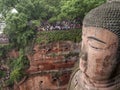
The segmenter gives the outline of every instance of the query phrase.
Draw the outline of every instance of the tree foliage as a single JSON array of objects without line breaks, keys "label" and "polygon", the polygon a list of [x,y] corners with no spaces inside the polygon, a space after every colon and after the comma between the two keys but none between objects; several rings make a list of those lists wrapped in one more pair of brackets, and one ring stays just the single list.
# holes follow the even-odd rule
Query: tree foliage
[{"label": "tree foliage", "polygon": [[68,19],[68,17],[72,19],[78,18],[78,17],[82,19],[83,19],[83,18],[87,12],[88,12],[92,9],[98,6],[106,1],[107,0],[62,0],[61,5],[62,3],[60,16],[66,18],[67,17]]},{"label": "tree foliage", "polygon": [[4,32],[8,35],[11,43],[15,46],[15,45],[18,46],[23,47],[28,44],[28,42],[32,39],[35,32],[36,31],[32,28],[31,28],[27,25],[28,21],[27,22],[27,17],[24,13],[14,14],[9,13],[6,19],[6,21],[7,27],[6,27]]},{"label": "tree foliage", "polygon": [[55,18],[59,20],[59,19],[64,17],[65,18],[73,18],[71,19],[78,17],[82,18],[83,20],[84,15],[90,10],[95,7],[105,2],[107,0],[0,0],[0,9],[4,14],[9,11],[11,10],[9,9],[15,8],[19,13],[23,13],[31,20],[41,20],[45,19],[43,20],[48,20],[52,18],[56,19]]},{"label": "tree foliage", "polygon": [[[5,17],[6,24],[7,26],[5,30],[5,33],[9,36],[10,40],[11,43],[15,45],[19,45],[20,47],[23,46],[27,45],[30,40],[34,38],[35,32],[36,27],[35,29],[36,24],[38,27],[39,25],[39,23],[43,21],[49,20],[50,18],[54,18],[59,14],[59,10],[58,9],[60,8],[59,4],[60,0],[3,0],[5,1],[1,0],[0,0],[1,4],[0,5],[1,6],[0,9],[2,12],[1,12]],[[11,13],[11,11],[13,8],[17,10],[18,13]]]},{"label": "tree foliage", "polygon": [[27,67],[28,69],[29,64],[28,60],[24,54],[24,50],[22,49],[20,49],[19,53],[20,53],[19,57],[15,59],[11,60],[10,60],[9,64],[11,69],[10,78],[7,82],[10,84],[13,84],[16,80],[17,82],[21,80],[21,78],[23,78],[25,74],[24,71]]}]

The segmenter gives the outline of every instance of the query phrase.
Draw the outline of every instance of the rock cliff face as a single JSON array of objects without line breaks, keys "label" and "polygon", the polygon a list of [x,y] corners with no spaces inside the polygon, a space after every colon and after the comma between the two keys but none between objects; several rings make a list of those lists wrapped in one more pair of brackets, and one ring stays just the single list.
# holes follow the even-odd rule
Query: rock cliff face
[{"label": "rock cliff face", "polygon": [[14,86],[14,90],[65,90],[67,89],[67,85],[69,80],[72,69],[72,68],[77,60],[79,59],[79,47],[80,47],[78,43],[77,44],[70,41],[61,41],[59,42],[55,42],[47,44],[40,44],[34,45],[33,50],[32,48],[32,53],[27,55],[28,58],[30,62],[30,66],[28,70],[26,70],[28,76],[25,78],[20,82],[15,84]]}]

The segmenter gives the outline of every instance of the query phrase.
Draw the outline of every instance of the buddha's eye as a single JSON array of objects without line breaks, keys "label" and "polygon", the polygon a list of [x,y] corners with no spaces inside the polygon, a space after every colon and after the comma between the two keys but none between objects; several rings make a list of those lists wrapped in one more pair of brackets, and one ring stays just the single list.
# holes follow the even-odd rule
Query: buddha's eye
[{"label": "buddha's eye", "polygon": [[91,45],[90,43],[89,45],[90,47],[94,49],[101,50],[103,50],[103,48]]},{"label": "buddha's eye", "polygon": [[100,42],[93,40],[88,40],[88,45],[89,43],[90,48],[97,50],[104,50],[106,46],[107,45]]}]

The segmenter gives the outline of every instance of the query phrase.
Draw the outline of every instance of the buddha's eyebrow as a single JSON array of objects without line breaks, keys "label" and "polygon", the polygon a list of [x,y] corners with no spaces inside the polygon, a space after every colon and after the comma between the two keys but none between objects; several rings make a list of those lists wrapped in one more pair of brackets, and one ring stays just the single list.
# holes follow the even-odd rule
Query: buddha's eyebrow
[{"label": "buddha's eyebrow", "polygon": [[105,44],[107,43],[103,41],[94,37],[91,36],[87,37],[87,38],[95,40],[104,44]]}]

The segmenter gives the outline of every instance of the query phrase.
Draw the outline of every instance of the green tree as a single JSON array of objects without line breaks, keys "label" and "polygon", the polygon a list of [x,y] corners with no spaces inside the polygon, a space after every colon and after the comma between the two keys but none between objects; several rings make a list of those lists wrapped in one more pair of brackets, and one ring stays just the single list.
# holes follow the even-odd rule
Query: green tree
[{"label": "green tree", "polygon": [[9,64],[11,69],[10,78],[7,82],[10,84],[12,84],[16,81],[20,81],[24,76],[25,75],[26,75],[24,71],[25,69],[29,67],[29,63],[27,58],[26,57],[24,53],[24,50],[22,49],[20,49],[19,53],[20,53],[19,57],[15,59],[12,60]]},{"label": "green tree", "polygon": [[57,15],[59,12],[60,8],[59,4],[61,0],[3,0],[5,1],[1,0],[0,0],[1,4],[0,5],[1,6],[0,9],[2,12],[3,13],[7,12],[8,14],[8,10],[9,11],[13,8],[15,8],[19,13],[23,13],[27,15],[28,16],[30,20],[35,20],[43,18],[41,19],[47,19],[47,20],[51,18],[53,16]]},{"label": "green tree", "polygon": [[6,22],[7,26],[4,31],[9,37],[10,41],[10,43],[17,47],[24,47],[29,44],[28,43],[32,38],[33,40],[34,33],[35,35],[35,30],[34,29],[29,27],[27,24],[28,24],[27,17],[24,13],[14,14],[9,13],[9,14],[6,19]]},{"label": "green tree", "polygon": [[72,19],[78,18],[78,17],[82,19],[80,20],[82,20],[86,13],[90,11],[92,9],[105,2],[107,0],[64,0],[62,1],[61,2],[61,6],[62,4],[61,8],[61,12],[59,16],[63,18],[67,18],[65,17]]},{"label": "green tree", "polygon": [[[60,0],[12,0],[14,1],[10,0],[0,0],[1,4],[0,5],[4,7],[0,7],[0,11],[1,10],[3,15],[5,15],[5,19],[7,27],[6,26],[5,32],[9,37],[10,38],[10,42],[14,42],[12,44],[16,45],[17,46],[21,46],[19,47],[27,45],[30,39],[32,39],[35,34],[35,29],[36,29],[35,27],[40,25],[40,22],[46,20],[51,20],[56,19],[58,18],[54,18],[59,14],[58,10],[59,12],[60,5],[59,7]],[[11,11],[13,8],[17,10],[18,13],[11,13]]]}]

